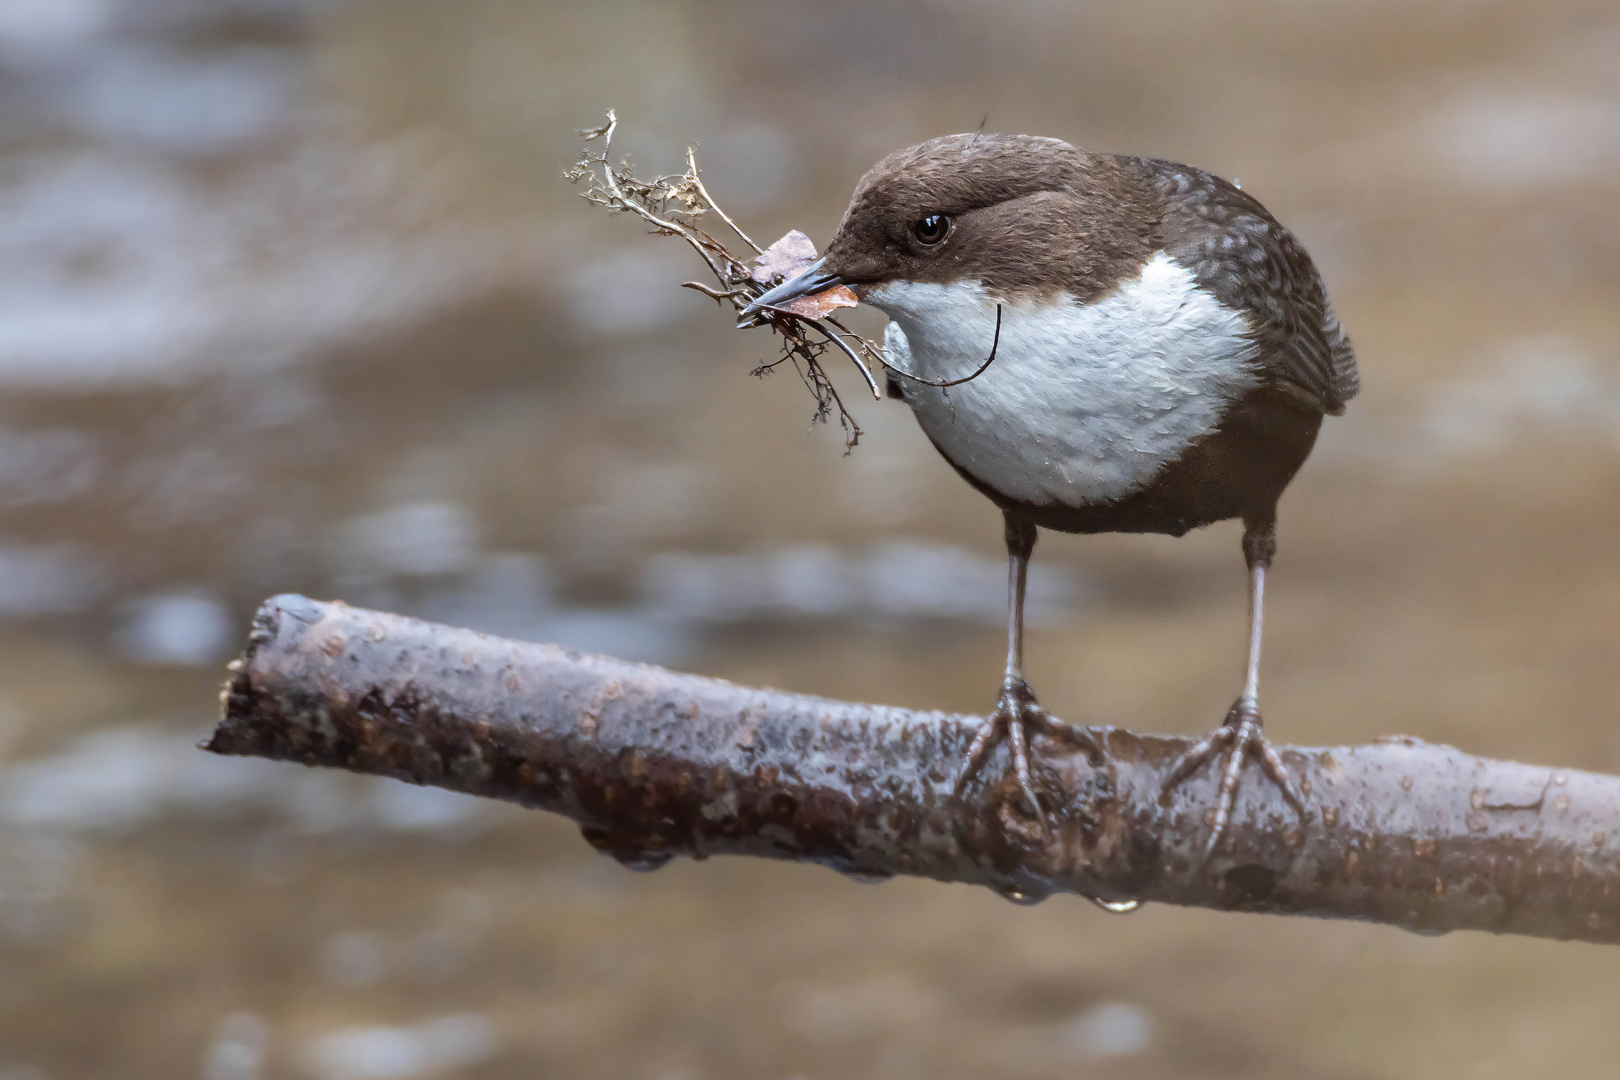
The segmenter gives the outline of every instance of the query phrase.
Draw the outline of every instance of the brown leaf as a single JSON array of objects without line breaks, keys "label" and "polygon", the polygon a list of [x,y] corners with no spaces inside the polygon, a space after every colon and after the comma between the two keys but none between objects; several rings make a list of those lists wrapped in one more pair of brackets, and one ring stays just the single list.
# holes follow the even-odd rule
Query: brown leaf
[{"label": "brown leaf", "polygon": [[848,286],[839,285],[818,293],[797,298],[787,303],[780,305],[782,309],[809,319],[817,319],[824,318],[838,308],[858,306],[858,299]]},{"label": "brown leaf", "polygon": [[794,277],[816,261],[818,256],[813,244],[807,236],[798,230],[791,230],[773,244],[762,254],[756,258],[751,274],[753,280],[763,285],[770,286]]}]

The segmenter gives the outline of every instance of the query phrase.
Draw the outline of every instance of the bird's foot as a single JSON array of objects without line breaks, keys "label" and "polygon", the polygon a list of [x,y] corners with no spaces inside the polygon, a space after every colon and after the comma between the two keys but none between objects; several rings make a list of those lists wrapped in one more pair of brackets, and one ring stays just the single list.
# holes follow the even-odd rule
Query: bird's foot
[{"label": "bird's foot", "polygon": [[1094,759],[1102,756],[1101,746],[1084,730],[1055,719],[1038,704],[1031,688],[1021,679],[1009,679],[1003,684],[996,707],[978,731],[968,751],[966,761],[955,786],[957,795],[982,766],[997,743],[1005,736],[1010,746],[1014,773],[1023,796],[1031,812],[1045,828],[1046,818],[1033,786],[1028,752],[1030,731],[1068,739],[1082,744]]},{"label": "bird's foot", "polygon": [[1245,761],[1252,755],[1292,808],[1301,815],[1305,813],[1303,800],[1287,775],[1281,759],[1264,736],[1257,702],[1241,697],[1229,711],[1223,725],[1188,750],[1172,769],[1163,787],[1167,791],[1197,771],[1207,760],[1224,755],[1210,835],[1202,854],[1205,860],[1213,853],[1230,820]]}]

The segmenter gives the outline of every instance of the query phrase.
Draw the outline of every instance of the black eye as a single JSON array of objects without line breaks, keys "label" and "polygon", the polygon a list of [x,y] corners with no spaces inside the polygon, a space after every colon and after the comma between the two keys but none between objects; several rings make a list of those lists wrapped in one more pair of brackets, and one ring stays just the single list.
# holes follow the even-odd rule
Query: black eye
[{"label": "black eye", "polygon": [[930,246],[939,243],[949,232],[951,221],[947,215],[933,214],[920,219],[913,227],[913,234],[919,243]]}]

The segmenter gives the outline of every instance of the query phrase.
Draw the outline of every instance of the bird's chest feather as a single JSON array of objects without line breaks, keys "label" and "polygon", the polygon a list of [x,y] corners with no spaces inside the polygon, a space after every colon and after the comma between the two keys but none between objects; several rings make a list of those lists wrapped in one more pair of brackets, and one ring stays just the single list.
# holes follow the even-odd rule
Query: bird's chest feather
[{"label": "bird's chest feather", "polygon": [[[956,387],[937,388],[906,380],[904,392],[926,434],[956,466],[1010,498],[1038,505],[1084,506],[1119,499],[1145,486],[1162,466],[1177,459],[1194,440],[1214,429],[1231,402],[1256,385],[1262,376],[1244,317],[1198,286],[1191,274],[1160,251],[1143,268],[1139,276],[1089,305],[1068,297],[1004,302],[996,360],[980,377]],[[894,282],[866,289],[862,298],[891,316],[884,343],[898,367],[932,382],[960,378],[974,371],[990,353],[996,329],[996,302],[976,280],[945,284]]]}]

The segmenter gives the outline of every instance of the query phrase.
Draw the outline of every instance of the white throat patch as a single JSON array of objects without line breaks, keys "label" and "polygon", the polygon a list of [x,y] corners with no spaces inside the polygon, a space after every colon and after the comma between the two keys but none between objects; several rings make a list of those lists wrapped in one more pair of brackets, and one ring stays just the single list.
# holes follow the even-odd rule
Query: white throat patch
[{"label": "white throat patch", "polygon": [[[1158,251],[1138,275],[1096,303],[1081,305],[1066,293],[1051,301],[1004,302],[997,359],[979,378],[944,390],[905,380],[903,390],[925,432],[954,463],[985,484],[1013,498],[1038,505],[1082,506],[1112,501],[1136,491],[1218,422],[1228,403],[1256,385],[1260,376],[1246,318],[1198,286],[1192,274]],[[976,280],[944,284],[893,282],[865,291],[863,299],[892,317],[884,341],[896,364],[915,375],[938,382],[967,376],[989,356],[995,331],[996,303]]]}]

